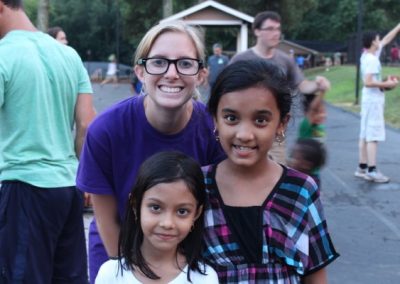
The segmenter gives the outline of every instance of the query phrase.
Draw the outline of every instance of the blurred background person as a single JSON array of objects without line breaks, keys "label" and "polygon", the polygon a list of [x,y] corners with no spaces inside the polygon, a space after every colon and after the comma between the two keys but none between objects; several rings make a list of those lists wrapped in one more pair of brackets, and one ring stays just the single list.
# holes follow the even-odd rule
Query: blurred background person
[{"label": "blurred background person", "polygon": [[61,27],[56,26],[48,29],[48,34],[54,38],[61,43],[66,45],[68,44],[67,37],[65,33],[62,29]]}]

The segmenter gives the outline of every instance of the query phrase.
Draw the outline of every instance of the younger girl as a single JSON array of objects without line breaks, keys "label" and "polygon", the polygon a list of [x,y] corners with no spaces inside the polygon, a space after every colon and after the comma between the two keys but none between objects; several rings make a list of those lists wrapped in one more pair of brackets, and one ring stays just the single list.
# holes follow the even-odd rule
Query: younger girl
[{"label": "younger girl", "polygon": [[122,224],[119,239],[119,245],[118,260],[109,260],[101,266],[95,284],[126,283],[218,283],[216,272],[202,262],[201,251],[201,241],[204,227],[203,220],[203,209],[205,198],[203,176],[200,168],[196,161],[179,152],[160,152],[147,159],[140,167],[135,185],[131,191],[124,220]]},{"label": "younger girl", "polygon": [[275,64],[259,61],[240,61],[230,65],[220,74],[212,91],[208,106],[216,126],[216,134],[228,158],[221,162],[204,168],[207,196],[205,211],[205,236],[206,248],[205,255],[217,272],[221,283],[302,283],[326,283],[327,279],[324,267],[338,256],[329,236],[316,184],[309,176],[278,164],[267,157],[274,140],[282,141],[289,116],[291,97],[285,75]]}]

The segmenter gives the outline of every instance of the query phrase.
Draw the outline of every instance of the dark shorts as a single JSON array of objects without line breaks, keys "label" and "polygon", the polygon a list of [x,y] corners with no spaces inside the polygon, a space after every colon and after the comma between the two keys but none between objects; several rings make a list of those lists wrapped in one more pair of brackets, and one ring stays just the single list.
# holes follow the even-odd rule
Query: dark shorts
[{"label": "dark shorts", "polygon": [[83,202],[81,195],[75,187],[47,188],[40,188],[21,182],[11,182],[3,181],[0,193],[0,284],[17,283],[87,283],[87,260],[82,212]]}]

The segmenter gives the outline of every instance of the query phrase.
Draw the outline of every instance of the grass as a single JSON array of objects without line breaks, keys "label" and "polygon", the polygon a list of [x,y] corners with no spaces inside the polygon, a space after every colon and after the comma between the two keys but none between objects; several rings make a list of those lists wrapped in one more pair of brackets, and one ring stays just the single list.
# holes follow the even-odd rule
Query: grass
[{"label": "grass", "polygon": [[[305,71],[306,76],[312,79],[317,75],[325,76],[331,83],[331,89],[325,96],[326,101],[332,104],[353,112],[359,113],[360,109],[360,106],[355,104],[356,99],[355,94],[356,67],[353,65],[345,65],[343,66],[339,66],[331,67],[329,71],[325,71],[325,68],[318,68],[310,69]],[[393,90],[386,92],[385,115],[386,123],[396,128],[400,129],[400,113],[399,109],[400,105],[400,86]],[[399,67],[383,67],[383,77],[390,75],[400,75],[400,71]],[[361,92],[362,86],[360,83],[359,92],[359,102],[361,102]]]}]

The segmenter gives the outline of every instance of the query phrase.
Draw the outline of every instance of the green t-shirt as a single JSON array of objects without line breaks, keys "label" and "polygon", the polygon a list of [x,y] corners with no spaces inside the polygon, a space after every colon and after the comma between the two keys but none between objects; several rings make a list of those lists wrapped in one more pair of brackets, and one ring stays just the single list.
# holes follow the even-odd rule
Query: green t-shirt
[{"label": "green t-shirt", "polygon": [[309,120],[305,117],[301,122],[300,124],[299,131],[299,138],[311,138],[319,140],[320,142],[324,142],[324,139],[326,134],[324,125],[320,124],[311,124]]},{"label": "green t-shirt", "polygon": [[7,33],[0,41],[0,180],[18,180],[43,188],[74,186],[78,161],[74,149],[74,140],[72,132],[74,125],[74,112],[78,94],[87,93],[93,93],[88,75],[79,56],[74,49],[59,43],[49,36],[41,32],[31,32],[18,30]]}]

